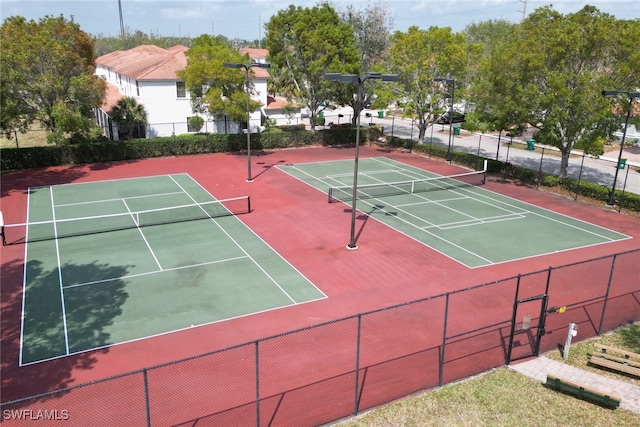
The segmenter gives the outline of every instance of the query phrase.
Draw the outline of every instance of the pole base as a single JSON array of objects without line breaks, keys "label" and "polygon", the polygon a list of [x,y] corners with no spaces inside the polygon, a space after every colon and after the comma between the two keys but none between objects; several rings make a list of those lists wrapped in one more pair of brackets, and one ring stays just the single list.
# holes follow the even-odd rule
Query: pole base
[{"label": "pole base", "polygon": [[358,248],[358,246],[354,244],[352,247],[351,244],[347,244],[349,245],[346,245],[346,249],[349,250],[357,250]]},{"label": "pole base", "polygon": [[253,179],[249,178],[245,180],[247,181],[246,182],[250,183],[254,181]]}]

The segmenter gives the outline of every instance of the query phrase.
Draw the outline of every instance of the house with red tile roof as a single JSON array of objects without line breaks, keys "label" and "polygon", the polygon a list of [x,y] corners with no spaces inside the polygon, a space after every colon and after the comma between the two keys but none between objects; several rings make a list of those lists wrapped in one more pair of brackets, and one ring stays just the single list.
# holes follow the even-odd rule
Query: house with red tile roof
[{"label": "house with red tile roof", "polygon": [[[216,133],[239,133],[240,125],[225,117],[213,117],[207,114],[198,114],[193,112],[188,92],[183,81],[178,78],[177,72],[187,67],[186,47],[179,45],[166,49],[151,45],[141,45],[129,50],[112,52],[96,59],[96,74],[107,82],[107,92],[101,109],[95,113],[97,121],[110,139],[120,140],[117,124],[110,117],[111,110],[121,98],[127,96],[135,98],[139,104],[143,105],[147,113],[146,137],[168,136],[201,131]],[[251,74],[255,88],[253,98],[261,102],[262,107],[250,115],[250,127],[253,133],[261,130],[261,117],[266,116],[278,124],[292,123],[291,109],[284,109],[287,101],[267,95],[267,82],[270,76],[268,69],[252,68]],[[240,53],[247,54],[255,62],[266,62],[267,51],[263,49],[242,49]],[[189,117],[199,115],[206,121],[202,130],[190,129],[188,123]]]}]

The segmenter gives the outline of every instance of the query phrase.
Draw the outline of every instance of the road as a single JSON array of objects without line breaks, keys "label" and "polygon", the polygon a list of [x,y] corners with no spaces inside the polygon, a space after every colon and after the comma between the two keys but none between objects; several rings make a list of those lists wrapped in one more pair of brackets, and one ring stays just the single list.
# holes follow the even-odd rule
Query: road
[{"label": "road", "polygon": [[[541,171],[547,174],[559,175],[560,167],[560,152],[557,148],[536,144],[536,151],[528,151],[526,141],[514,138],[512,142],[510,137],[502,137],[499,142],[497,136],[470,132],[460,129],[460,135],[453,135],[451,149],[480,155],[484,157],[506,161],[514,165],[536,171]],[[618,151],[610,152],[598,158],[583,156],[581,152],[577,152],[570,157],[567,175],[572,178],[612,187],[616,171],[618,172],[616,189],[640,195],[640,147],[637,143],[635,147],[625,148],[622,157],[627,159],[627,167],[623,170],[616,170]],[[449,143],[449,125],[435,125],[428,128],[423,142],[418,142],[418,128],[411,120],[395,117],[378,118],[377,111],[370,111],[368,118],[365,111],[361,117],[361,124],[370,123],[383,126],[386,135],[415,140],[416,143],[429,144],[446,148]],[[346,109],[343,113],[343,118],[338,118],[337,113],[325,113],[326,122],[344,123],[350,120],[351,109]]]}]

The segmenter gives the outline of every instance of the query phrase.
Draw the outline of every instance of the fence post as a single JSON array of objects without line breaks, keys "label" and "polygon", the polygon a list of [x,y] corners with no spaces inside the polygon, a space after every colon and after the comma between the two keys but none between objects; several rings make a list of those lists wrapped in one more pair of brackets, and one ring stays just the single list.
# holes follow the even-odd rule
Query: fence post
[{"label": "fence post", "polygon": [[543,162],[544,154],[545,147],[542,147],[542,151],[540,161],[538,176],[538,179],[536,185],[536,189],[540,188],[539,187],[539,184],[542,178],[542,166]]},{"label": "fence post", "polygon": [[580,171],[579,172],[579,173],[577,185],[575,199],[573,200],[577,200],[578,198],[580,188],[581,184],[581,179],[583,168],[585,156],[584,150],[582,156]]},{"label": "fence post", "polygon": [[600,337],[603,326],[606,310],[608,300],[613,276],[615,269],[615,265],[616,259],[618,254],[613,255],[611,267],[609,277],[602,310],[600,323],[598,327],[597,334]]},{"label": "fence post", "polygon": [[360,356],[361,334],[361,314],[358,314],[357,332],[356,355],[355,378],[355,384],[354,407],[354,415],[358,415],[359,399],[359,364]]},{"label": "fence post", "polygon": [[144,392],[146,411],[147,427],[151,427],[150,405],[149,401],[148,380],[147,373],[147,369],[143,369],[143,376]]},{"label": "fence post", "polygon": [[509,365],[511,361],[511,353],[513,345],[513,339],[515,331],[516,320],[518,304],[519,288],[520,288],[521,274],[518,274],[517,278],[516,287],[514,298],[512,315],[511,322],[509,338],[509,342],[505,364]]},{"label": "fence post", "polygon": [[630,168],[630,166],[626,164],[626,172],[625,179],[623,185],[622,191],[618,205],[618,212],[620,213],[622,209],[624,202],[624,196],[625,194],[627,181]]},{"label": "fence post", "polygon": [[480,155],[481,145],[482,134],[480,134],[479,137],[477,153],[476,164],[475,170],[479,170]]},{"label": "fence post", "polygon": [[443,336],[441,350],[441,354],[439,366],[439,380],[438,385],[442,387],[443,381],[444,368],[445,358],[445,353],[447,334],[448,314],[450,293],[446,293],[445,298],[445,304],[443,332]]},{"label": "fence post", "polygon": [[259,339],[255,343],[255,372],[256,394],[256,426],[259,427],[260,425],[260,391],[259,376]]}]

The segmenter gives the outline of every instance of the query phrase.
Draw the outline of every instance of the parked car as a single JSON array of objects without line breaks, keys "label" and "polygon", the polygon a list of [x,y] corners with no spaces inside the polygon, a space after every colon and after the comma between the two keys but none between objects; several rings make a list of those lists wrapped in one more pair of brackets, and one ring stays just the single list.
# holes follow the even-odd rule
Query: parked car
[{"label": "parked car", "polygon": [[[455,123],[464,122],[465,120],[465,114],[459,113],[454,111],[453,114],[453,118],[452,122]],[[450,122],[449,116],[449,112],[447,112],[442,115],[436,120],[436,123],[441,124],[449,124]]]}]

